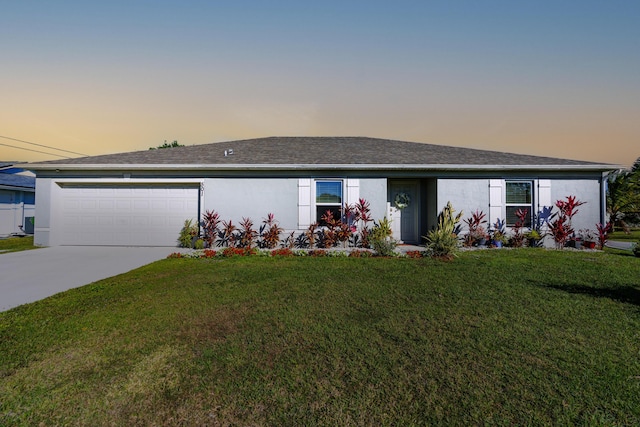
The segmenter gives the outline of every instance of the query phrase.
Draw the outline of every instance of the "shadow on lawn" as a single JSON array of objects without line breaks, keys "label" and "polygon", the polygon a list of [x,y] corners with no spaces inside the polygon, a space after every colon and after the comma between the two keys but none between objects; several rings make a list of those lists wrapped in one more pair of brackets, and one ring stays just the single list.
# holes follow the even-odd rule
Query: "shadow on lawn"
[{"label": "shadow on lawn", "polygon": [[582,285],[573,285],[543,284],[536,284],[539,286],[558,290],[573,294],[578,294],[589,295],[598,298],[608,298],[619,302],[636,305],[640,307],[640,289],[633,286],[624,286],[612,288],[599,288]]}]

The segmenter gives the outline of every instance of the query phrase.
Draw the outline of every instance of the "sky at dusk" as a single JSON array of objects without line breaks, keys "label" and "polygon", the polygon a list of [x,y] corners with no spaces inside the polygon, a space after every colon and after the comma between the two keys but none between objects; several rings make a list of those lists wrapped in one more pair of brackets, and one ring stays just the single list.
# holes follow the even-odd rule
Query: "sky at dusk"
[{"label": "sky at dusk", "polygon": [[12,138],[89,155],[141,150],[175,140],[185,145],[270,136],[366,136],[629,165],[640,155],[640,1],[474,1],[247,1],[20,1],[2,2],[0,24],[0,161],[50,161],[61,157],[16,149],[11,146],[75,157],[79,155],[16,142]]}]

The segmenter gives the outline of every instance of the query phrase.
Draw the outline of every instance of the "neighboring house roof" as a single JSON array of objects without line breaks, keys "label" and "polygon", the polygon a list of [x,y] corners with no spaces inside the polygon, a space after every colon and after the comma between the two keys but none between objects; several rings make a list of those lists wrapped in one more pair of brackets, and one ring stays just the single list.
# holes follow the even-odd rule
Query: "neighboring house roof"
[{"label": "neighboring house roof", "polygon": [[329,168],[352,169],[424,169],[435,170],[458,169],[556,169],[607,170],[616,169],[617,165],[500,152],[366,137],[270,137],[143,151],[86,157],[29,164],[27,168],[37,170],[136,169],[315,169]]},{"label": "neighboring house roof", "polygon": [[35,191],[35,177],[4,173],[0,173],[0,189],[8,189],[26,191],[31,192]]}]

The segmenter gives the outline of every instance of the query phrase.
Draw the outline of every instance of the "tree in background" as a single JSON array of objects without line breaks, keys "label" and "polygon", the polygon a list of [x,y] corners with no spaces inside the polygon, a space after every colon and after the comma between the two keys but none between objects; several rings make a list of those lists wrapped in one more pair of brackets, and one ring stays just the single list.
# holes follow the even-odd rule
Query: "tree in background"
[{"label": "tree in background", "polygon": [[628,224],[640,221],[640,156],[630,169],[622,170],[610,176],[608,181],[607,196],[607,211],[609,215],[609,219],[614,228],[621,228],[628,232]]},{"label": "tree in background", "polygon": [[157,147],[150,147],[149,150],[162,149],[169,148],[182,147],[185,145],[179,144],[177,140],[175,140],[171,143],[167,143],[166,139],[163,144]]}]

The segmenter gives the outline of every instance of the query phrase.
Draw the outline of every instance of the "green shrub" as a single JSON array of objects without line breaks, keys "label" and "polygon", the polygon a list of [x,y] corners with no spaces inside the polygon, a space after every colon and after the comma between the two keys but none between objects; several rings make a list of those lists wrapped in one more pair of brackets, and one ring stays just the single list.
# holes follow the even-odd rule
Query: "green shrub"
[{"label": "green shrub", "polygon": [[427,236],[423,236],[427,244],[427,250],[431,256],[449,258],[454,256],[459,246],[459,242],[457,234],[458,227],[457,226],[462,216],[462,211],[455,218],[453,215],[455,211],[449,201],[438,217],[438,225],[436,229],[429,232]]},{"label": "green shrub", "polygon": [[380,256],[392,256],[396,255],[395,250],[397,246],[396,240],[392,238],[391,221],[385,217],[383,219],[375,223],[369,236],[369,240],[374,251]]},{"label": "green shrub", "polygon": [[639,241],[634,243],[632,247],[633,252],[636,257],[640,257],[640,239]]},{"label": "green shrub", "polygon": [[193,220],[189,219],[185,221],[183,227],[180,232],[178,240],[181,247],[188,248],[192,248],[193,242],[194,237],[198,235],[198,228],[197,224],[194,224]]},{"label": "green shrub", "polygon": [[194,244],[195,249],[199,250],[204,249],[205,245],[205,243],[203,239],[197,239],[195,242],[195,246]]}]

